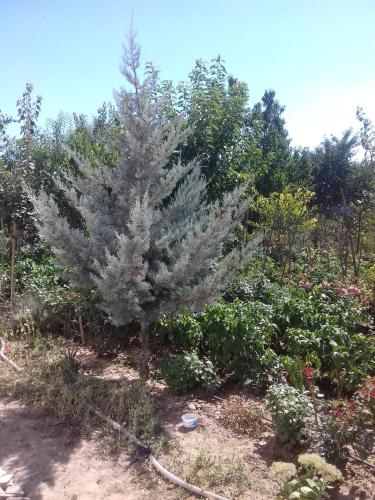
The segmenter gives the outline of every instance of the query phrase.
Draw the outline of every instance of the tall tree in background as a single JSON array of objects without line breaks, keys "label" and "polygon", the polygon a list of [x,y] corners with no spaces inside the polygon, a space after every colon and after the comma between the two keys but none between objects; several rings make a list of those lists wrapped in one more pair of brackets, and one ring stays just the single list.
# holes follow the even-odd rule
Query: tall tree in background
[{"label": "tall tree in background", "polygon": [[[9,226],[15,221],[20,228],[30,221],[26,214],[31,208],[27,195],[23,188],[24,183],[31,182],[34,176],[35,166],[34,156],[35,146],[36,121],[40,111],[41,101],[41,97],[37,97],[33,101],[33,86],[28,83],[22,96],[17,102],[17,118],[6,117],[0,113],[0,168],[1,182],[0,215],[3,226],[7,225]],[[20,139],[11,138],[7,133],[6,126],[12,123],[17,123],[20,128]]]},{"label": "tall tree in background", "polygon": [[[312,154],[314,165],[314,186],[319,212],[323,215],[322,224],[328,219],[335,222],[335,231],[330,230],[334,236],[337,252],[340,257],[343,275],[347,273],[350,260],[354,274],[358,279],[360,272],[360,266],[366,238],[370,225],[368,216],[374,205],[374,171],[369,152],[365,148],[366,156],[362,161],[356,158],[357,148],[359,144],[358,138],[348,129],[340,139],[336,137],[326,138],[323,142]],[[369,122],[365,122],[359,137],[364,146],[371,144]]]},{"label": "tall tree in background", "polygon": [[375,166],[375,127],[362,108],[358,107],[357,112],[357,118],[361,124],[361,128],[359,136],[361,144],[365,152],[365,161]]},{"label": "tall tree in background", "polygon": [[[15,303],[15,266],[16,252],[20,242],[21,233],[33,232],[33,225],[29,216],[32,207],[24,187],[33,177],[35,167],[34,154],[36,122],[40,112],[41,100],[40,96],[33,99],[33,86],[28,83],[22,96],[17,102],[17,118],[7,117],[0,113],[0,227],[2,243],[2,260],[1,265],[2,269],[7,269],[7,264],[3,258],[9,254],[6,250],[8,237],[11,241],[9,275],[10,287],[10,306],[12,310]],[[20,128],[20,139],[10,138],[6,131],[6,127],[12,123],[17,123]],[[4,284],[0,283],[2,293]]]},{"label": "tall tree in background", "polygon": [[218,56],[209,64],[201,60],[197,60],[187,82],[181,82],[176,87],[170,82],[166,81],[162,82],[159,88],[159,92],[167,102],[166,110],[168,114],[178,113],[183,120],[182,126],[189,131],[179,149],[182,162],[188,162],[198,158],[202,165],[202,172],[208,182],[208,194],[211,200],[218,198],[226,192],[243,183],[253,183],[256,173],[260,168],[261,152],[257,145],[253,131],[250,126],[250,109],[248,105],[248,89],[247,85],[227,73],[223,60]]},{"label": "tall tree in background", "polygon": [[155,98],[156,86],[155,78],[149,76],[141,83],[138,76],[140,50],[131,34],[129,38],[129,48],[125,50],[122,71],[132,89],[120,91],[117,96],[117,113],[120,129],[110,129],[105,135],[105,147],[119,159],[115,167],[99,162],[94,166],[87,160],[76,154],[75,160],[82,175],[75,180],[75,189],[65,190],[71,202],[81,215],[83,223],[81,228],[72,228],[67,220],[61,216],[55,201],[45,194],[34,198],[34,206],[39,219],[40,234],[51,243],[61,264],[70,268],[70,278],[74,283],[96,286],[102,297],[102,307],[115,325],[124,325],[133,320],[139,320],[143,353],[140,368],[143,376],[148,377],[148,348],[149,324],[163,313],[172,313],[180,311],[187,306],[196,312],[217,299],[230,278],[231,272],[240,265],[241,257],[247,256],[255,245],[250,243],[240,250],[236,249],[223,256],[222,250],[224,242],[231,238],[245,208],[240,200],[247,186],[224,195],[220,201],[210,204],[207,200],[207,183],[196,160],[184,165],[179,159],[171,165],[170,160],[182,138],[180,117],[169,118],[161,111],[165,105],[163,99]]},{"label": "tall tree in background", "polygon": [[343,194],[345,195],[347,203],[349,203],[348,195],[349,195],[350,184],[349,180],[353,165],[353,159],[356,152],[357,142],[357,138],[353,135],[351,130],[347,130],[340,139],[336,137],[326,138],[322,143],[315,151],[313,155],[314,171],[313,169],[314,184],[314,188],[316,195],[316,202],[321,212],[328,214],[334,209],[341,205],[343,201]]},{"label": "tall tree in background", "polygon": [[263,166],[263,171],[257,178],[256,187],[261,194],[266,196],[273,192],[279,192],[290,183],[295,167],[290,141],[285,125],[285,121],[282,115],[284,111],[284,107],[277,101],[275,91],[271,90],[267,90],[262,97],[262,102],[257,103],[252,109],[250,121],[253,129],[258,131],[258,145],[261,151]]}]

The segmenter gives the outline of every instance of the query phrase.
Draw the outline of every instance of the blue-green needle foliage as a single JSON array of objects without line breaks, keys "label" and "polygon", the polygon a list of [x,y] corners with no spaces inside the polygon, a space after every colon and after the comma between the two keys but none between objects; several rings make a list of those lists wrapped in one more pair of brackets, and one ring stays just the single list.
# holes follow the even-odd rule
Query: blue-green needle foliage
[{"label": "blue-green needle foliage", "polygon": [[102,297],[102,307],[115,325],[122,325],[137,319],[145,328],[162,314],[180,312],[187,306],[196,312],[216,300],[227,283],[232,272],[255,247],[255,242],[223,254],[223,244],[234,237],[236,227],[243,216],[246,205],[242,200],[247,186],[236,189],[214,203],[207,201],[207,185],[197,161],[184,164],[178,160],[171,162],[183,137],[180,117],[167,118],[163,110],[163,96],[156,97],[156,76],[152,72],[141,82],[138,77],[140,50],[131,34],[123,58],[122,71],[129,85],[117,93],[117,116],[119,125],[106,130],[103,136],[104,147],[118,159],[116,166],[92,162],[72,152],[80,171],[80,177],[71,179],[71,189],[62,186],[75,209],[81,214],[82,224],[78,227],[71,227],[68,220],[60,216],[57,205],[44,193],[33,199],[41,236],[53,245],[60,265],[71,268],[70,278],[75,284],[96,286]]}]

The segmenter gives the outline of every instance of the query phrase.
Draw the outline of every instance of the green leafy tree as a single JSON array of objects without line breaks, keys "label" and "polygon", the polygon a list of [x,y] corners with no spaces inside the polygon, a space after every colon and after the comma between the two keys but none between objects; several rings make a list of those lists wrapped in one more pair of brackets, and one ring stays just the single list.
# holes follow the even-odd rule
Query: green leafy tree
[{"label": "green leafy tree", "polygon": [[313,170],[315,197],[316,202],[321,212],[329,215],[336,208],[342,205],[344,193],[347,203],[350,203],[348,189],[350,186],[349,178],[352,171],[357,142],[357,138],[352,134],[351,130],[347,130],[340,139],[336,137],[326,138],[313,154],[314,169]]},{"label": "green leafy tree", "polygon": [[[0,145],[0,173],[1,177],[0,204],[0,215],[3,227],[17,221],[17,225],[22,227],[29,223],[29,219],[27,215],[31,207],[28,202],[28,198],[23,188],[23,184],[29,182],[33,175],[35,166],[34,159],[35,136],[36,130],[36,121],[40,112],[41,100],[39,96],[34,100],[32,95],[33,87],[30,83],[28,83],[22,96],[17,102],[17,118],[6,117],[0,113],[0,138],[2,141]],[[20,130],[20,139],[11,138],[6,131],[6,127],[11,123],[15,123],[19,124]]]},{"label": "green leafy tree", "polygon": [[[347,274],[348,264],[351,260],[354,274],[358,279],[360,272],[360,264],[366,236],[371,225],[369,217],[373,209],[373,192],[375,179],[373,167],[367,156],[362,162],[355,159],[359,139],[349,130],[343,134],[341,139],[334,137],[325,139],[313,154],[314,168],[314,186],[316,194],[315,200],[319,210],[324,216],[334,222],[333,226],[330,231],[330,238],[325,238],[328,245],[332,245],[332,236],[334,239],[333,243],[336,247],[341,262],[343,274]],[[369,135],[369,129],[367,128],[361,133]]]},{"label": "green leafy tree", "polygon": [[[41,100],[39,96],[33,101],[33,86],[28,83],[22,96],[17,102],[17,118],[8,117],[0,113],[0,226],[2,243],[1,244],[2,249],[1,276],[5,275],[7,271],[7,265],[10,259],[10,305],[12,309],[14,305],[15,281],[14,276],[15,269],[16,251],[20,243],[20,234],[29,232],[33,227],[29,214],[32,209],[24,186],[32,177],[35,165],[33,160],[34,142],[36,127],[36,121],[40,112]],[[9,137],[5,128],[12,122],[18,123],[20,130],[20,136],[18,140]],[[9,254],[6,250],[8,238],[12,239]],[[6,280],[1,279],[2,288]]]},{"label": "green leafy tree", "polygon": [[357,118],[361,124],[360,137],[360,141],[363,148],[365,152],[365,160],[369,162],[373,165],[375,164],[375,128],[373,124],[370,120],[365,113],[362,108],[359,107],[357,110]]},{"label": "green leafy tree", "polygon": [[163,96],[166,113],[170,115],[179,114],[183,119],[183,128],[187,129],[188,133],[180,145],[179,150],[182,162],[188,162],[198,158],[202,165],[202,172],[208,181],[208,192],[210,199],[216,199],[240,184],[253,182],[256,173],[261,167],[261,153],[256,144],[254,133],[250,125],[250,109],[248,105],[248,89],[247,85],[227,73],[223,60],[220,56],[212,60],[210,65],[201,60],[197,60],[187,82],[182,82],[176,87],[170,82],[162,82],[159,87],[159,93]]},{"label": "green leafy tree", "polygon": [[271,90],[267,90],[264,94],[261,101],[254,106],[251,112],[250,123],[253,129],[257,131],[257,144],[261,152],[262,162],[263,168],[257,178],[256,185],[258,192],[266,196],[273,192],[279,192],[288,184],[290,184],[290,177],[295,169],[295,165],[290,144],[290,140],[285,125],[285,121],[283,117],[284,107],[277,101],[275,91]]},{"label": "green leafy tree", "polygon": [[306,239],[313,229],[316,224],[317,220],[313,215],[311,209],[311,202],[314,196],[314,193],[304,188],[300,188],[293,190],[288,188],[280,193],[272,193],[268,198],[261,196],[257,199],[256,210],[260,217],[259,226],[266,234],[264,241],[268,253],[275,248],[281,258],[282,266],[282,277],[286,271],[289,271],[293,257],[297,251],[302,249],[304,244],[306,244]]}]

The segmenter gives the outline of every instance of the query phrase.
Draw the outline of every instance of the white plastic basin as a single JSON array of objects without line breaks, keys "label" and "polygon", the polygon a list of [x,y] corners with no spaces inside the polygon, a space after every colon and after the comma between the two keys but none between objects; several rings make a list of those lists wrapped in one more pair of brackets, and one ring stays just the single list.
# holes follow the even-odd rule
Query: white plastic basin
[{"label": "white plastic basin", "polygon": [[195,428],[198,424],[198,415],[195,413],[185,413],[187,414],[182,415],[182,420],[184,427],[189,428]]}]

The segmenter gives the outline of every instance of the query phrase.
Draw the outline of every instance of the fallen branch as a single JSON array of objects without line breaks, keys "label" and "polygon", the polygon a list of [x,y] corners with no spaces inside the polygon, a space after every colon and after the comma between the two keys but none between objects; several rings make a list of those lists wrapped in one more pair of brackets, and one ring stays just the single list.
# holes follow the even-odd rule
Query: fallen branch
[{"label": "fallen branch", "polygon": [[349,456],[350,458],[366,465],[370,467],[375,469],[375,464],[373,464],[364,460],[361,459],[353,455],[349,454]]}]

